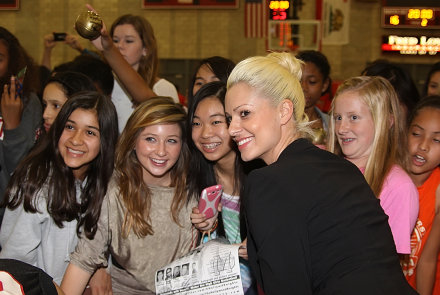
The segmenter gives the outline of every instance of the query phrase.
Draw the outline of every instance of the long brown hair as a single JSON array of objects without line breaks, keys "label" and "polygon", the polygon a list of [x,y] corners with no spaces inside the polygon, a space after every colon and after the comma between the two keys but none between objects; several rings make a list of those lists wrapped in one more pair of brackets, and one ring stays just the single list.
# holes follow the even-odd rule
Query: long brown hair
[{"label": "long brown hair", "polygon": [[182,144],[180,155],[178,160],[171,170],[171,187],[175,187],[175,192],[172,204],[170,209],[172,217],[175,223],[179,224],[178,217],[180,211],[187,201],[186,183],[187,165],[189,158],[189,151],[187,146],[185,125],[186,115],[185,111],[182,106],[173,102],[171,98],[167,97],[156,97],[148,100],[139,105],[130,117],[118,141],[116,152],[116,169],[118,177],[118,183],[120,191],[120,196],[126,207],[125,216],[123,226],[123,236],[126,237],[132,228],[137,237],[143,237],[154,233],[152,228],[150,216],[151,204],[151,193],[147,185],[143,179],[142,167],[138,159],[134,150],[139,137],[145,127],[160,124],[178,124],[182,132],[181,136]]},{"label": "long brown hair", "polygon": [[369,108],[375,127],[375,135],[370,156],[367,162],[364,175],[366,179],[376,196],[379,197],[382,190],[384,180],[394,164],[401,166],[404,171],[408,173],[410,160],[407,140],[406,121],[403,111],[396,94],[391,84],[385,78],[379,77],[365,77],[356,77],[346,80],[338,89],[335,95],[330,112],[331,116],[329,127],[329,137],[327,149],[331,152],[336,152],[338,143],[335,134],[335,126],[333,113],[336,101],[341,94],[350,91],[357,93],[358,95]]},{"label": "long brown hair", "polygon": [[142,57],[139,63],[138,72],[151,89],[153,88],[156,78],[158,74],[158,62],[157,45],[153,29],[150,23],[144,17],[128,14],[120,17],[113,22],[110,32],[110,34],[113,38],[115,28],[119,25],[128,24],[132,25],[136,31],[139,35],[143,45],[146,49],[146,56]]},{"label": "long brown hair", "polygon": [[[93,239],[97,229],[97,223],[100,215],[102,202],[107,191],[107,186],[113,173],[114,161],[114,153],[118,134],[117,115],[114,105],[108,98],[94,91],[84,91],[76,94],[69,99],[61,109],[48,133],[43,139],[18,166],[12,175],[5,194],[4,205],[12,211],[22,204],[25,211],[31,213],[38,213],[39,194],[43,187],[48,186],[46,198],[47,210],[54,222],[59,228],[63,228],[63,222],[78,220],[77,233],[79,235],[83,226],[83,230],[89,239]],[[65,128],[70,115],[77,109],[89,110],[95,112],[101,132],[100,141],[100,154],[91,162],[86,174],[86,180],[78,203],[76,192],[75,178],[71,169],[65,164],[58,147],[59,140]]]}]

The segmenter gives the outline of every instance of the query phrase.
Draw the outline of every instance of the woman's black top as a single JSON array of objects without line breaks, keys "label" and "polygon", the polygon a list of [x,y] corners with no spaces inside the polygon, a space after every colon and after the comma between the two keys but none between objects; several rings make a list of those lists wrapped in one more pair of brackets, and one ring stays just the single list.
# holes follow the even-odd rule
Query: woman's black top
[{"label": "woman's black top", "polygon": [[259,283],[266,295],[279,294],[320,294],[374,295],[381,294],[417,294],[407,282],[402,272],[387,217],[365,179],[357,167],[345,159],[316,147],[305,139],[298,139],[289,145],[281,154],[276,162],[266,167],[252,171],[247,180],[243,203],[248,226],[247,245],[250,263]]}]

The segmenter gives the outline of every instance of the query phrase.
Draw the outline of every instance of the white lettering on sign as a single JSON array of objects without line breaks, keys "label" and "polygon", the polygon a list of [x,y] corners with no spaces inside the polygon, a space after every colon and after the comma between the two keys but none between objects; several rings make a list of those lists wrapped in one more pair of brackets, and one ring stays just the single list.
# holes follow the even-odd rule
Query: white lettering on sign
[{"label": "white lettering on sign", "polygon": [[427,39],[427,37],[425,36],[421,36],[420,39],[420,44],[423,45],[440,45],[440,38],[435,37],[431,37]]},{"label": "white lettering on sign", "polygon": [[390,35],[388,38],[388,44],[393,45],[414,45],[418,44],[419,41],[418,38],[414,37],[401,37],[394,35]]}]

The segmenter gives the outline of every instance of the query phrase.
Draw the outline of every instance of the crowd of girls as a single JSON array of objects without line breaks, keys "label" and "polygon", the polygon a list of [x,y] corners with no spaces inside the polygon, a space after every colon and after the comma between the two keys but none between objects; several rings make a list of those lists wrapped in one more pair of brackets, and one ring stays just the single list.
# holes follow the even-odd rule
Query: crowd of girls
[{"label": "crowd of girls", "polygon": [[[316,107],[318,99],[331,89],[330,66],[324,54],[313,51],[302,52],[295,57],[286,53],[272,53],[265,57],[248,58],[237,65],[227,59],[216,56],[202,60],[193,72],[188,89],[188,110],[179,104],[174,85],[158,77],[157,48],[152,26],[141,16],[124,15],[116,20],[108,32],[104,24],[100,37],[92,41],[107,59],[115,74],[115,87],[111,100],[101,94],[89,77],[76,72],[64,71],[51,76],[43,90],[39,89],[32,76],[20,92],[12,75],[27,66],[28,73],[34,73],[34,64],[12,34],[0,27],[0,77],[2,84],[1,174],[0,188],[5,190],[5,216],[0,232],[1,258],[13,258],[40,267],[68,294],[82,294],[89,283],[94,294],[155,294],[155,271],[207,240],[200,233],[210,232],[212,238],[225,237],[230,243],[239,245],[240,269],[244,295],[257,294],[257,283],[266,294],[286,294],[293,289],[300,294],[416,294],[435,294],[440,292],[440,220],[439,213],[440,116],[438,64],[433,65],[426,82],[424,93],[431,97],[421,100],[401,87],[409,77],[399,67],[379,60],[366,69],[363,77],[350,78],[341,85],[333,98],[330,113],[326,115]],[[196,208],[202,189],[216,184],[224,186],[218,213],[209,219]],[[42,91],[43,114],[32,104],[36,91]],[[24,151],[8,151],[10,140],[19,138]],[[248,174],[249,163],[258,159],[266,163]]]},{"label": "crowd of girls", "polygon": [[187,253],[190,249],[194,235],[189,217],[192,208],[196,202],[187,198],[185,176],[189,154],[185,134],[185,112],[182,107],[176,104],[169,98],[156,97],[142,103],[131,116],[117,144],[115,174],[103,203],[100,217],[97,223],[97,232],[94,239],[83,234],[75,251],[71,256],[71,261],[63,280],[61,287],[68,294],[82,294],[90,277],[98,267],[107,266],[106,253],[110,252],[113,263],[111,271],[113,294],[155,294],[155,271],[174,260]]}]

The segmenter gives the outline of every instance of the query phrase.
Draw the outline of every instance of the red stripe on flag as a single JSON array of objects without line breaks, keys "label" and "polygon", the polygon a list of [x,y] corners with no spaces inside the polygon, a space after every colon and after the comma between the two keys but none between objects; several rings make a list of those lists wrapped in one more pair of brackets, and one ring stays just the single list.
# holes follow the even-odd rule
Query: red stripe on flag
[{"label": "red stripe on flag", "polygon": [[252,38],[259,38],[266,37],[267,31],[267,9],[265,5],[265,1],[263,0],[262,3],[254,2],[249,2],[245,4],[245,37]]}]

